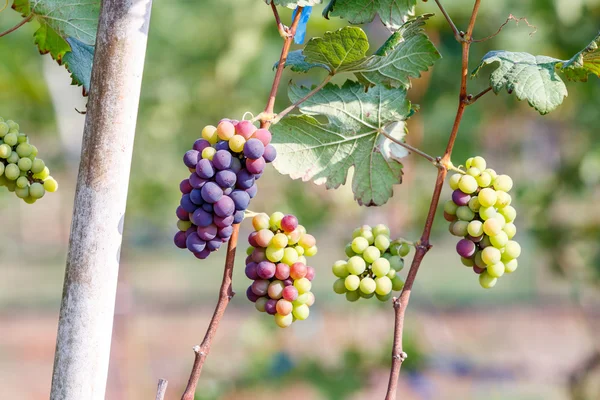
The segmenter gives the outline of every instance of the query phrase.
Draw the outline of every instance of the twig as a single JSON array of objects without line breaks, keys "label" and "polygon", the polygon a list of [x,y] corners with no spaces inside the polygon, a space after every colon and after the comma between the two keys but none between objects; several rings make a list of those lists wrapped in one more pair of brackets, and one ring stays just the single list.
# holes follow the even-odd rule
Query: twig
[{"label": "twig", "polygon": [[503,29],[511,20],[516,22],[517,26],[522,20],[526,23],[528,27],[532,28],[534,30],[528,35],[531,36],[537,32],[537,27],[533,25],[531,25],[527,19],[528,18],[523,17],[519,18],[514,17],[511,13],[509,16],[506,20],[499,28],[495,33],[491,35],[484,38],[475,40],[476,39],[472,39],[471,42],[483,42],[491,39],[500,34]]},{"label": "twig", "polygon": [[270,4],[275,18],[277,26],[277,28],[281,37],[285,39],[290,35],[288,30],[287,28],[282,22],[276,6],[272,0]]},{"label": "twig", "polygon": [[435,165],[438,165],[438,160],[434,157],[404,142],[393,137],[386,132],[382,129],[378,131],[388,139],[397,144],[407,149],[412,152],[421,156],[429,161]]},{"label": "twig", "polygon": [[5,31],[0,33],[0,37],[7,35],[16,30],[28,22],[34,17],[34,13],[32,12],[25,18],[21,20],[18,24],[11,28]]},{"label": "twig", "polygon": [[155,400],[164,400],[168,384],[168,381],[163,379],[159,379],[156,397],[155,396]]},{"label": "twig", "polygon": [[195,359],[189,380],[185,391],[181,400],[193,400],[195,395],[196,386],[200,377],[203,365],[210,350],[212,342],[218,328],[219,324],[227,306],[234,295],[232,287],[232,276],[234,265],[239,229],[239,223],[233,226],[233,232],[228,244],[226,259],[222,283],[220,289],[218,302],[201,345],[194,347]]},{"label": "twig", "polygon": [[[219,297],[214,313],[201,345],[194,347],[195,357],[192,369],[185,392],[182,396],[181,400],[193,400],[195,395],[196,388],[201,374],[203,365],[210,350],[212,342],[226,308],[234,294],[232,287],[232,276],[239,231],[239,224],[233,225],[233,232],[228,244],[227,252],[222,283],[220,288]],[[285,39],[279,62],[279,66],[276,73],[267,105],[263,114],[265,115],[261,120],[261,127],[266,128],[270,127],[271,119],[265,116],[272,115],[276,96],[281,79],[282,73],[297,26],[299,22],[302,8],[298,6],[296,16],[290,29],[290,36]]]},{"label": "twig", "polygon": [[313,96],[318,92],[332,79],[333,75],[328,75],[323,81],[306,95],[279,113],[277,114],[276,118],[273,119],[272,124],[278,123],[282,118],[301,104]]},{"label": "twig", "polygon": [[395,400],[396,396],[399,374],[404,357],[398,355],[404,355],[402,349],[403,329],[406,310],[408,305],[414,281],[423,259],[431,247],[429,242],[432,228],[448,168],[453,147],[467,102],[467,86],[469,53],[471,41],[470,41],[479,9],[481,0],[476,0],[474,5],[468,28],[464,36],[465,40],[461,42],[463,50],[461,72],[461,84],[458,109],[455,120],[448,142],[445,153],[440,162],[445,168],[439,168],[436,180],[431,202],[422,236],[416,247],[416,251],[403,289],[399,298],[394,301],[395,318],[394,337],[394,343],[388,388],[385,400]]},{"label": "twig", "polygon": [[474,96],[472,95],[468,95],[466,101],[467,101],[467,105],[470,105],[474,103],[481,97],[493,89],[492,88],[491,86]]},{"label": "twig", "polygon": [[452,30],[457,41],[462,42],[464,39],[463,34],[459,31],[451,18],[439,0],[435,0],[436,3],[440,9],[440,10],[446,19]]}]

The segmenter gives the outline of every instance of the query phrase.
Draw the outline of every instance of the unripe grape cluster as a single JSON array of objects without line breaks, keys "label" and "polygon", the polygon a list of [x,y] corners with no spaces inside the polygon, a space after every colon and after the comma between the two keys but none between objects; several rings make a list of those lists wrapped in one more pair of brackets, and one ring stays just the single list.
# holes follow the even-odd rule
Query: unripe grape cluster
[{"label": "unripe grape cluster", "polygon": [[257,310],[274,316],[275,321],[278,326],[284,328],[290,326],[295,320],[304,320],[309,316],[310,308],[316,300],[311,290],[312,284],[315,274],[314,268],[307,265],[306,257],[314,256],[317,252],[316,239],[311,235],[306,233],[306,229],[300,224],[295,216],[276,212],[269,216],[263,213],[255,215],[252,220],[254,231],[249,234],[248,241],[250,245],[247,254],[245,273],[254,282],[247,288],[247,298],[254,303]]},{"label": "unripe grape cluster", "polygon": [[514,221],[516,217],[516,210],[510,205],[512,200],[509,193],[514,183],[508,175],[499,175],[492,169],[488,169],[485,160],[478,156],[467,160],[466,165],[466,174],[457,173],[450,178],[449,184],[453,191],[452,198],[444,204],[444,218],[451,222],[449,229],[453,235],[461,237],[456,248],[464,265],[471,268],[479,277],[480,285],[484,288],[491,288],[495,286],[499,277],[516,271],[521,250],[520,244],[513,240],[517,231]]},{"label": "unripe grape cluster", "polygon": [[37,158],[38,149],[29,143],[28,135],[19,132],[19,125],[11,120],[4,121],[0,116],[0,186],[6,186],[9,191],[13,192],[27,203],[32,204],[44,196],[46,192],[54,192],[59,188],[56,180],[50,176],[49,170],[42,159]]},{"label": "unripe grape cluster", "polygon": [[188,179],[184,179],[180,184],[182,196],[180,204],[176,211],[178,219],[177,226],[179,230],[175,235],[174,240],[176,246],[190,251],[199,259],[206,259],[211,252],[218,250],[232,235],[233,225],[241,222],[252,198],[257,194],[256,180],[260,178],[267,163],[272,162],[276,156],[276,150],[271,144],[271,133],[266,129],[257,129],[252,122],[224,119],[216,126],[206,126],[202,131],[202,137],[195,142],[192,149],[186,152],[183,158],[184,163],[191,173]]},{"label": "unripe grape cluster", "polygon": [[333,285],[334,292],[345,295],[347,300],[353,302],[361,298],[367,298],[375,297],[382,302],[390,299],[393,291],[400,291],[404,286],[404,281],[398,273],[404,268],[404,257],[410,252],[409,244],[401,240],[391,241],[389,228],[382,224],[373,227],[365,225],[354,230],[353,239],[345,248],[345,252],[348,258],[347,260],[339,260],[334,263],[332,269],[334,275],[338,278]]}]

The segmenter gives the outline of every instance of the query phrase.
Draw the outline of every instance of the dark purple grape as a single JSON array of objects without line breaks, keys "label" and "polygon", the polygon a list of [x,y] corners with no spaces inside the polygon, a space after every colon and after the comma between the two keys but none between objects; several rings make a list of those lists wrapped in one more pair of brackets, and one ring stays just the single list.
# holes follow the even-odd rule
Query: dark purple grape
[{"label": "dark purple grape", "polygon": [[213,205],[209,203],[206,203],[202,205],[201,208],[207,212],[212,213],[213,213]]},{"label": "dark purple grape", "polygon": [[251,256],[249,256],[251,255],[247,256],[245,260],[245,264],[247,265],[252,262],[253,262]]},{"label": "dark purple grape", "polygon": [[202,187],[207,181],[206,179],[200,178],[195,172],[190,175],[189,182],[192,188],[198,189],[202,188]]},{"label": "dark purple grape", "polygon": [[219,142],[215,144],[215,149],[218,151],[222,150],[227,151],[229,150],[229,145],[228,141],[219,141]]},{"label": "dark purple grape", "polygon": [[257,185],[255,184],[254,184],[249,188],[244,190],[248,193],[248,194],[251,199],[255,197],[257,193],[258,189]]},{"label": "dark purple grape", "polygon": [[262,172],[258,174],[253,175],[255,176],[255,180],[259,180],[262,176],[263,174]]},{"label": "dark purple grape", "polygon": [[224,189],[233,187],[236,183],[237,179],[236,173],[230,170],[222,170],[218,172],[217,172],[215,180],[218,185],[222,188]]},{"label": "dark purple grape", "polygon": [[176,216],[177,216],[179,220],[188,221],[189,221],[189,213],[186,211],[180,206],[178,206],[176,210]]},{"label": "dark purple grape", "polygon": [[246,191],[242,190],[234,190],[230,195],[230,197],[235,205],[235,210],[245,210],[248,208],[250,201],[250,196]]},{"label": "dark purple grape", "polygon": [[190,198],[193,203],[199,206],[200,206],[205,203],[204,202],[203,198],[202,200],[201,189],[193,189],[191,193],[190,194]]},{"label": "dark purple grape", "polygon": [[186,233],[182,231],[178,231],[175,235],[174,238],[174,242],[177,247],[181,249],[185,249],[187,247],[186,240]]},{"label": "dark purple grape", "polygon": [[185,165],[189,168],[195,168],[201,156],[199,152],[196,150],[189,150],[184,154],[183,161]]},{"label": "dark purple grape", "polygon": [[194,253],[198,253],[205,249],[206,243],[202,238],[200,238],[198,234],[191,233],[187,238],[186,241],[186,245],[188,249]]},{"label": "dark purple grape", "polygon": [[473,270],[476,274],[480,274],[482,273],[486,270],[485,268],[481,268],[475,265],[473,266]]},{"label": "dark purple grape", "polygon": [[207,212],[201,208],[199,208],[193,214],[192,213],[191,220],[196,226],[201,227],[206,227],[212,224],[213,222],[213,217],[212,213]]},{"label": "dark purple grape", "polygon": [[241,169],[237,174],[237,180],[236,187],[240,189],[244,189],[244,190],[249,188],[254,184],[255,178],[253,174],[251,173],[246,169]]},{"label": "dark purple grape", "polygon": [[276,265],[273,263],[269,261],[263,261],[257,264],[256,270],[259,277],[263,279],[268,279],[272,278],[275,274],[276,269]]},{"label": "dark purple grape", "polygon": [[221,199],[223,195],[223,191],[216,183],[212,182],[207,182],[202,188],[202,197],[206,202],[211,204],[216,202]]},{"label": "dark purple grape", "polygon": [[275,147],[270,144],[265,147],[263,158],[265,159],[266,163],[270,163],[274,161],[277,155],[277,151],[276,151]]},{"label": "dark purple grape", "polygon": [[234,219],[233,224],[238,224],[240,223],[244,220],[245,214],[243,210],[238,210],[240,211],[236,211],[234,215]]},{"label": "dark purple grape", "polygon": [[252,280],[260,279],[258,277],[256,266],[257,268],[257,264],[253,262],[251,262],[246,265],[245,269],[245,273],[248,278]]},{"label": "dark purple grape", "polygon": [[196,209],[198,207],[191,201],[190,196],[189,194],[184,194],[181,199],[180,204],[180,205],[183,209],[189,213],[193,213]]},{"label": "dark purple grape", "polygon": [[218,216],[222,217],[226,217],[230,216],[234,213],[236,208],[233,200],[228,196],[222,196],[213,206],[214,213]]},{"label": "dark purple grape", "polygon": [[231,163],[231,165],[229,169],[236,173],[237,174],[242,168],[242,163],[240,159],[236,157],[233,157]]},{"label": "dark purple grape", "polygon": [[233,227],[231,226],[226,226],[228,227],[220,228],[218,232],[218,236],[223,239],[228,240],[231,236],[233,231]]},{"label": "dark purple grape", "polygon": [[213,177],[215,173],[215,171],[213,165],[211,161],[207,159],[201,159],[196,166],[196,172],[200,178],[209,179]]},{"label": "dark purple grape", "polygon": [[257,159],[263,156],[265,148],[264,144],[260,140],[255,138],[252,138],[245,142],[243,153],[249,159]]},{"label": "dark purple grape", "polygon": [[233,215],[225,217],[214,216],[214,221],[215,225],[219,228],[224,228],[232,225],[234,219]]},{"label": "dark purple grape", "polygon": [[181,181],[180,186],[180,190],[182,194],[189,194],[193,188],[188,179],[185,179]]},{"label": "dark purple grape", "polygon": [[460,256],[465,258],[469,258],[473,256],[476,250],[476,245],[471,240],[465,239],[461,239],[457,244],[456,248],[457,252]]},{"label": "dark purple grape", "polygon": [[216,226],[217,225],[212,224],[205,227],[198,226],[197,231],[199,238],[205,241],[209,241],[213,240],[216,236],[218,230]]},{"label": "dark purple grape", "polygon": [[209,142],[207,140],[203,139],[200,139],[196,140],[192,148],[200,153],[206,148],[210,147],[211,146]]},{"label": "dark purple grape", "polygon": [[467,206],[471,197],[470,195],[463,192],[459,189],[456,189],[452,194],[452,201],[459,206]]},{"label": "dark purple grape", "polygon": [[196,225],[192,225],[191,227],[186,230],[185,234],[186,238],[193,233],[197,233],[197,227]]},{"label": "dark purple grape", "polygon": [[284,285],[284,286],[288,286],[293,285],[293,279],[289,278],[287,279],[286,279],[282,281]]},{"label": "dark purple grape", "polygon": [[246,292],[247,298],[253,303],[257,301],[261,296],[256,295],[252,290],[252,286],[249,286]]},{"label": "dark purple grape", "polygon": [[263,157],[254,160],[252,159],[247,159],[246,162],[246,168],[251,174],[258,175],[254,178],[259,180],[260,176],[257,176],[263,173],[266,163]]},{"label": "dark purple grape", "polygon": [[199,259],[205,259],[210,255],[211,251],[207,248],[205,248],[205,249],[198,253],[194,253],[195,257]]},{"label": "dark purple grape", "polygon": [[[214,167],[218,170],[224,170],[230,168],[232,161],[232,156],[230,152],[226,150],[218,150],[215,154],[213,158],[213,163]],[[228,143],[226,142],[219,142],[222,143]]]},{"label": "dark purple grape", "polygon": [[270,315],[275,315],[277,311],[276,312],[276,308],[277,300],[271,299],[270,299],[266,302],[265,307],[265,311]]},{"label": "dark purple grape", "polygon": [[251,289],[253,293],[259,296],[265,296],[267,293],[269,282],[268,280],[256,280],[252,283],[251,288],[253,289]]},{"label": "dark purple grape", "polygon": [[215,239],[208,241],[206,245],[208,249],[212,250],[210,251],[215,251],[219,249],[221,246],[223,242],[220,238],[215,238]]},{"label": "dark purple grape", "polygon": [[475,243],[478,243],[482,241],[484,236],[484,234],[481,235],[477,237],[474,237],[470,235],[467,236],[468,239]]},{"label": "dark purple grape", "polygon": [[248,238],[248,242],[250,245],[251,246],[255,248],[259,247],[257,241],[256,243],[256,238],[258,234],[256,231],[252,231],[249,235]]}]

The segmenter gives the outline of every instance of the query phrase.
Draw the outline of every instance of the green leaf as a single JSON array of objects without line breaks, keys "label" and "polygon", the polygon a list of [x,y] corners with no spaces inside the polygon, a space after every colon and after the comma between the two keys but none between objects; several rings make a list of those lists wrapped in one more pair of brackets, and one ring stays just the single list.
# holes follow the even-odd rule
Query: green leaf
[{"label": "green leaf", "polygon": [[558,64],[565,76],[570,80],[582,82],[587,82],[589,73],[600,77],[600,34],[598,34],[590,44],[583,50],[578,53],[568,61]]},{"label": "green leaf", "polygon": [[[328,66],[324,64],[312,63],[307,62],[304,55],[301,50],[297,50],[289,53],[286,62],[285,66],[290,68],[293,72],[304,73],[308,72],[310,69],[318,67],[323,68],[331,72]],[[279,64],[278,60],[274,65],[275,70]]]},{"label": "green leaf", "polygon": [[357,27],[345,27],[336,31],[330,32],[326,32],[322,38],[312,38],[306,45],[303,52],[306,62],[313,64],[323,64],[328,66],[330,71],[335,74],[337,70],[356,61],[363,59],[366,55],[369,45],[367,36],[363,30]]},{"label": "green leaf", "polygon": [[373,21],[377,14],[385,26],[394,30],[400,28],[405,22],[409,18],[415,15],[416,0],[331,0],[324,12],[326,19],[330,16],[343,18],[347,20],[352,24],[364,24]]},{"label": "green leaf", "polygon": [[428,70],[441,56],[422,28],[426,21],[432,14],[427,14],[412,20],[403,25],[399,31],[394,33],[374,55],[365,59],[343,67],[343,71],[355,73],[358,79],[367,86],[380,84],[390,87],[410,87],[410,78],[417,78],[421,76],[421,72]]},{"label": "green leaf", "polygon": [[[362,205],[381,205],[387,202],[393,193],[393,185],[402,182],[402,164],[397,160],[407,154],[403,147],[391,142],[383,135],[382,131],[401,141],[404,136],[404,122],[412,110],[404,89],[390,89],[379,86],[367,90],[357,82],[347,81],[341,88],[330,83],[300,106],[301,116],[287,116],[271,127],[273,134],[273,143],[279,153],[274,165],[280,173],[288,175],[293,179],[311,180],[318,184],[325,184],[328,189],[336,188],[345,183],[350,168],[354,167],[352,187],[356,200]],[[304,97],[311,89],[291,85],[289,92],[291,102]],[[327,117],[328,123],[321,123],[314,116]]]},{"label": "green leaf", "polygon": [[[304,7],[317,5],[322,3],[322,0],[273,0],[273,3],[278,6],[288,7],[286,8],[294,9],[297,7]],[[271,0],[265,0],[266,4],[271,4]]]},{"label": "green leaf", "polygon": [[99,18],[100,0],[74,0],[67,3],[61,0],[14,0],[12,7],[26,17],[33,13],[35,19],[40,25],[39,29],[34,33],[35,42],[42,54],[48,53],[60,64],[64,64],[71,73],[74,83],[83,85],[85,92],[89,91],[89,85],[91,70],[90,66],[93,60],[93,48],[95,44],[97,27]]},{"label": "green leaf", "polygon": [[473,75],[477,74],[484,65],[498,62],[500,66],[490,75],[490,83],[495,93],[499,93],[504,87],[509,94],[514,92],[519,100],[527,100],[529,104],[542,114],[546,114],[558,107],[568,94],[565,84],[556,72],[555,67],[561,60],[545,56],[536,56],[526,53],[502,51],[491,51],[485,55],[479,66],[474,70]]}]

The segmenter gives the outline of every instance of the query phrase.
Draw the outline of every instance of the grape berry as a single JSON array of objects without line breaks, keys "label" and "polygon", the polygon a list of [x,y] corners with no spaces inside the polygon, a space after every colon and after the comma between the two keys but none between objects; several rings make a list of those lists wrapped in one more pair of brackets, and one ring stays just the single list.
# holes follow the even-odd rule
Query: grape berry
[{"label": "grape berry", "polygon": [[247,298],[254,303],[257,310],[274,316],[276,324],[283,328],[290,326],[295,320],[305,320],[309,315],[310,311],[309,307],[314,304],[315,298],[311,291],[312,281],[315,275],[315,271],[313,267],[307,265],[306,257],[314,256],[317,252],[316,239],[311,235],[306,233],[306,229],[302,225],[298,225],[296,216],[275,212],[270,217],[265,213],[255,215],[252,220],[254,231],[250,233],[248,240],[250,247],[248,248],[245,273],[254,282],[247,288]]},{"label": "grape berry", "polygon": [[257,194],[256,182],[262,174],[266,164],[272,162],[276,155],[275,149],[270,143],[272,134],[266,129],[258,129],[249,121],[237,121],[225,119],[216,126],[206,126],[202,131],[202,137],[195,142],[192,149],[184,153],[183,162],[192,174],[180,183],[180,190],[182,194],[180,205],[176,210],[178,231],[175,235],[174,242],[177,247],[190,250],[198,259],[206,259],[211,252],[218,250],[232,235],[233,225],[241,222],[252,198]]},{"label": "grape berry", "polygon": [[457,173],[450,178],[450,186],[453,190],[452,199],[447,201],[444,206],[444,218],[450,222],[450,232],[454,235],[462,238],[457,244],[456,248],[464,265],[471,268],[479,277],[480,285],[485,289],[494,287],[501,276],[516,271],[518,264],[517,259],[521,252],[521,247],[516,241],[512,240],[516,234],[516,227],[513,223],[516,217],[516,211],[511,205],[511,197],[508,193],[513,185],[512,179],[506,175],[498,175],[493,169],[487,169],[486,161],[479,156],[466,160],[466,174]]},{"label": "grape berry", "polygon": [[9,191],[13,192],[27,203],[32,204],[44,196],[46,192],[54,192],[59,188],[56,180],[50,176],[49,170],[42,159],[37,158],[38,149],[29,143],[28,135],[19,132],[19,125],[11,120],[4,121],[0,116],[0,186],[6,186]]},{"label": "grape berry", "polygon": [[410,249],[408,243],[398,240],[391,242],[389,228],[381,224],[371,228],[367,224],[353,231],[353,239],[346,247],[345,252],[349,259],[336,261],[332,268],[333,274],[338,278],[333,285],[334,291],[339,294],[345,294],[348,301],[354,302],[361,298],[370,298],[374,296],[381,301],[386,301],[390,299],[393,291],[400,291],[404,286],[404,282],[398,273],[405,267],[403,257],[409,253]]}]

